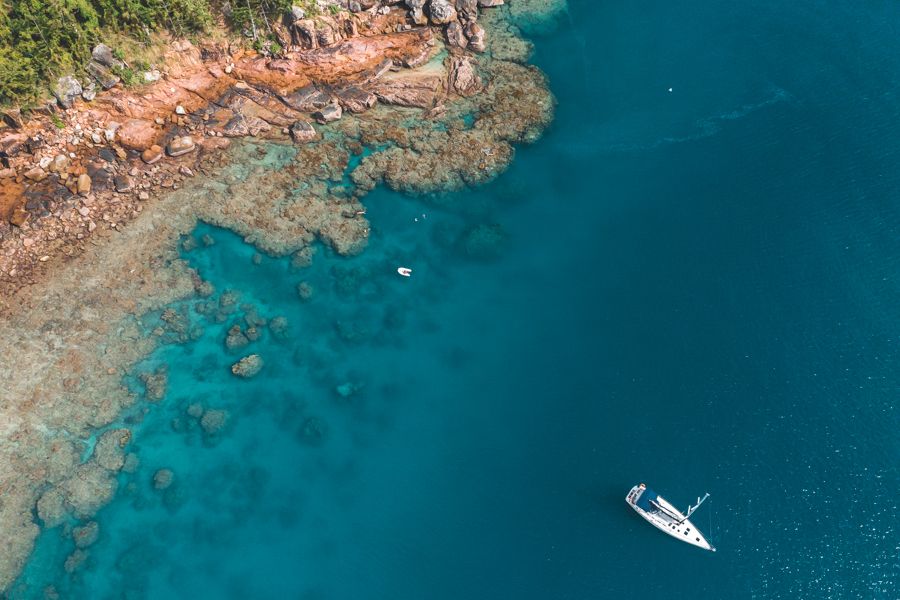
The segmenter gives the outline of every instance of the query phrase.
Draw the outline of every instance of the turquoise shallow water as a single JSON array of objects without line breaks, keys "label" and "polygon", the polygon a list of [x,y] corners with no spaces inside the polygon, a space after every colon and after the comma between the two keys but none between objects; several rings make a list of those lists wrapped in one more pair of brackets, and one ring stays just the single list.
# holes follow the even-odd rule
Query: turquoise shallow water
[{"label": "turquoise shallow water", "polygon": [[[201,226],[217,243],[184,254],[219,290],[234,289],[264,317],[286,316],[291,336],[281,341],[267,331],[249,348],[266,358],[265,370],[253,381],[236,381],[227,368],[239,355],[224,352],[225,331],[243,312],[218,325],[193,314],[207,329],[198,342],[162,348],[144,367],[169,364],[169,392],[136,429],[135,444],[142,465],[98,518],[102,533],[85,567],[73,581],[59,567],[70,549],[55,530],[43,536],[23,579],[38,590],[49,581],[73,597],[332,598],[603,598],[632,593],[661,598],[897,598],[900,569],[898,521],[900,260],[897,159],[900,155],[900,7],[888,2],[782,2],[600,3],[575,0],[556,31],[538,36],[536,58],[559,100],[557,121],[538,145],[520,150],[509,173],[485,188],[456,195],[445,209],[379,189],[367,199],[373,242],[362,256],[343,260],[322,249],[310,270],[292,270],[288,261],[266,258],[254,266],[252,249],[227,231]],[[622,501],[628,488],[645,480],[681,507],[705,490],[713,495],[695,519],[720,549],[714,556],[675,542],[648,527]],[[185,413],[196,402],[231,412],[227,429],[210,439]],[[164,494],[151,489],[151,476],[159,467],[173,468],[177,483]],[[305,279],[316,290],[308,303],[299,301],[295,286]],[[409,280],[395,275],[400,264],[415,269]]]}]

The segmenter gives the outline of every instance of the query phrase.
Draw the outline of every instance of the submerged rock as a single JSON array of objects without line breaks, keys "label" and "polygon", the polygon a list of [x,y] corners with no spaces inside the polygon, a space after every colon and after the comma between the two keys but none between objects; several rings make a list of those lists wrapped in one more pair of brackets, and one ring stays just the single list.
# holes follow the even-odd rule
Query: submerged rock
[{"label": "submerged rock", "polygon": [[269,321],[269,329],[274,337],[278,339],[286,339],[288,336],[288,328],[289,326],[287,318],[283,316],[278,316]]},{"label": "submerged rock", "polygon": [[155,471],[153,478],[153,485],[155,490],[164,490],[170,487],[174,482],[174,473],[171,469],[165,468]]},{"label": "submerged rock", "polygon": [[249,344],[250,341],[241,329],[240,325],[233,325],[228,331],[225,344],[229,350],[233,350],[241,348]]},{"label": "submerged rock", "polygon": [[64,564],[64,569],[66,573],[71,574],[78,570],[88,558],[88,554],[85,550],[79,549],[75,549],[67,558]]},{"label": "submerged rock", "polygon": [[297,433],[300,440],[304,443],[314,446],[318,446],[322,444],[327,436],[328,430],[327,424],[322,420],[316,417],[309,417],[303,421]]},{"label": "submerged rock", "polygon": [[126,473],[132,473],[136,472],[140,464],[140,459],[134,452],[130,452],[126,454],[123,466],[122,467],[122,471]]},{"label": "submerged rock", "polygon": [[38,500],[36,506],[37,517],[43,522],[44,527],[48,528],[52,528],[62,523],[67,513],[63,491],[56,487],[51,487],[45,491]]},{"label": "submerged rock", "polygon": [[305,268],[311,266],[315,252],[315,246],[306,245],[291,256],[291,268]]},{"label": "submerged rock", "polygon": [[60,488],[64,495],[66,504],[78,518],[85,518],[94,515],[99,508],[108,503],[115,493],[117,486],[117,480],[113,474],[99,465],[89,462],[78,466],[71,477],[61,484]]},{"label": "submerged rock", "polygon": [[144,384],[145,388],[145,393],[147,400],[155,402],[163,398],[166,391],[168,380],[168,370],[164,364],[151,373],[142,373],[139,377]]},{"label": "submerged rock", "polygon": [[205,411],[200,421],[201,426],[204,432],[208,435],[217,435],[225,428],[230,417],[229,412],[221,409],[211,409]]},{"label": "submerged rock", "polygon": [[118,471],[123,468],[125,461],[124,449],[130,441],[132,436],[131,431],[127,429],[116,429],[105,432],[100,438],[94,448],[93,457],[100,466],[111,471]]},{"label": "submerged rock", "polygon": [[77,548],[86,548],[94,544],[97,540],[99,536],[99,524],[95,521],[90,521],[82,526],[73,528],[72,535],[74,541]]},{"label": "submerged rock", "polygon": [[232,366],[231,370],[234,375],[245,378],[251,378],[258,374],[264,366],[264,361],[258,354],[253,354],[243,358]]},{"label": "submerged rock", "polygon": [[465,253],[468,257],[480,259],[491,258],[495,257],[501,253],[502,245],[506,242],[507,237],[501,226],[497,224],[481,224],[472,228],[465,233],[462,239],[462,246]]},{"label": "submerged rock", "polygon": [[297,293],[301,300],[307,301],[313,296],[314,290],[313,286],[307,282],[300,282],[297,287]]}]

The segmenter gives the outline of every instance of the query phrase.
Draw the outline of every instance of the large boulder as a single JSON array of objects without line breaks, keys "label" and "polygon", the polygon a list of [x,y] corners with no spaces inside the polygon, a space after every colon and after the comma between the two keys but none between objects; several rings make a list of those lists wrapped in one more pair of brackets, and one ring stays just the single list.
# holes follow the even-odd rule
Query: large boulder
[{"label": "large boulder", "polygon": [[479,23],[471,22],[465,26],[464,32],[469,41],[468,47],[472,50],[480,53],[486,51],[486,31]]},{"label": "large boulder", "polygon": [[111,88],[120,82],[120,78],[113,73],[109,68],[95,61],[90,61],[86,68],[87,72],[106,90]]},{"label": "large boulder", "polygon": [[83,89],[79,81],[73,75],[68,75],[59,78],[51,91],[54,96],[62,107],[67,109],[72,107],[74,100],[82,94]]},{"label": "large boulder", "polygon": [[317,136],[316,131],[309,122],[300,120],[293,124],[290,129],[290,133],[292,140],[296,143],[304,143],[314,140]]},{"label": "large boulder", "polygon": [[370,9],[374,7],[378,4],[378,0],[349,0],[348,4],[348,8],[350,12],[357,13],[365,11]]},{"label": "large boulder", "polygon": [[188,153],[194,150],[196,146],[191,136],[183,136],[173,139],[167,146],[167,153],[172,157],[177,157]]},{"label": "large boulder", "polygon": [[343,108],[352,113],[361,113],[373,107],[377,101],[376,95],[368,91],[366,91],[356,86],[349,86],[336,91],[335,95]]},{"label": "large boulder", "polygon": [[457,21],[452,21],[446,28],[447,39],[450,45],[465,49],[468,44],[468,39],[465,34],[462,25]]},{"label": "large boulder", "polygon": [[468,97],[478,93],[483,87],[483,83],[479,75],[477,74],[473,60],[467,56],[454,56],[451,61],[450,80],[451,86],[454,91],[461,96]]},{"label": "large boulder", "polygon": [[430,0],[429,6],[428,15],[432,23],[440,25],[448,24],[457,18],[457,12],[449,0]]},{"label": "large boulder", "polygon": [[310,113],[323,108],[332,102],[332,98],[330,96],[313,85],[308,85],[288,94],[279,95],[279,98],[289,107],[300,112]]},{"label": "large boulder", "polygon": [[92,59],[103,66],[111,68],[124,68],[125,66],[124,62],[114,56],[113,50],[105,44],[101,43],[92,48]]},{"label": "large boulder", "polygon": [[455,5],[459,17],[464,19],[473,20],[477,19],[478,13],[478,0],[456,0]]},{"label": "large boulder", "polygon": [[249,116],[245,116],[241,114],[237,114],[227,122],[223,129],[223,135],[227,137],[232,137],[257,136],[261,133],[271,130],[271,125],[265,121],[257,117]]},{"label": "large boulder", "polygon": [[314,119],[321,124],[326,124],[337,120],[341,118],[343,112],[341,106],[337,104],[333,104],[325,107],[313,114]]}]

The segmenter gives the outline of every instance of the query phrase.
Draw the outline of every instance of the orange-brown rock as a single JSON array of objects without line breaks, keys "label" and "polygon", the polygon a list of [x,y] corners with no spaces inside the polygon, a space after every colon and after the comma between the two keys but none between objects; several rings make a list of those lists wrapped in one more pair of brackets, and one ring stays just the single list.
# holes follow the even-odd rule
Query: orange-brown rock
[{"label": "orange-brown rock", "polygon": [[138,151],[143,151],[154,145],[162,136],[162,131],[151,121],[140,119],[130,119],[117,129],[116,135],[118,142],[124,147]]}]

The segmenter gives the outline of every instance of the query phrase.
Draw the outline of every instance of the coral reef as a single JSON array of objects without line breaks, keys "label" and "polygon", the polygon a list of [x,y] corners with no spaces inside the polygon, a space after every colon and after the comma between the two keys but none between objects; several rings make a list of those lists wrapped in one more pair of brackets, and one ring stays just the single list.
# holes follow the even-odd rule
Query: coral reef
[{"label": "coral reef", "polygon": [[264,365],[263,359],[258,354],[252,354],[242,358],[236,363],[232,365],[231,370],[234,375],[244,378],[251,378],[257,375],[262,369]]},{"label": "coral reef", "polygon": [[[454,3],[455,19],[466,30],[467,49],[445,43],[446,25],[425,28],[426,6],[372,3],[371,14],[356,15],[357,33],[327,45],[305,49],[286,59],[220,52],[209,62],[190,44],[176,47],[178,67],[138,98],[116,88],[99,95],[86,110],[77,99],[63,130],[41,129],[43,144],[31,149],[27,141],[38,132],[26,126],[0,145],[11,170],[0,174],[0,217],[18,223],[0,228],[0,292],[4,304],[0,332],[5,359],[0,366],[0,495],[0,590],[4,590],[20,571],[41,528],[88,518],[117,491],[117,472],[137,470],[138,456],[125,450],[130,439],[126,429],[108,429],[130,405],[140,400],[128,386],[136,380],[145,400],[160,402],[166,395],[166,367],[135,373],[136,365],[160,343],[182,343],[199,335],[179,301],[202,296],[193,309],[220,323],[234,323],[248,343],[267,329],[275,337],[288,334],[286,322],[276,317],[267,323],[242,307],[236,294],[216,291],[189,268],[178,253],[205,242],[189,235],[199,221],[230,228],[266,254],[291,257],[294,268],[303,269],[313,258],[315,239],[345,255],[362,251],[370,234],[362,199],[378,183],[412,194],[436,194],[496,178],[514,157],[513,144],[535,141],[553,117],[554,101],[541,72],[525,64],[531,50],[511,21],[510,11],[520,0],[509,2],[480,12],[477,23],[486,30],[484,53],[477,50],[482,36],[464,17],[468,3]],[[342,118],[316,129],[319,137],[296,145],[290,138],[290,126],[342,98]],[[236,118],[248,127],[259,120],[269,126],[266,143],[250,140],[227,144],[228,125]],[[189,408],[190,423],[215,436],[229,416],[199,405]],[[372,334],[366,320],[350,316],[334,325],[346,340],[360,340]],[[327,434],[326,424],[311,416],[296,433],[304,443],[321,443]],[[488,252],[503,236],[490,229],[468,234],[474,254]],[[343,294],[362,295],[365,274],[348,272],[339,277]],[[262,368],[262,358],[252,354],[235,363],[236,375],[251,376]],[[194,147],[175,159],[162,151],[175,139],[190,136]],[[102,431],[88,460],[81,462],[80,449],[98,430]],[[346,88],[349,84],[374,95],[378,103],[359,114],[351,110],[369,104],[369,96]],[[350,402],[360,387],[352,382],[334,393]],[[166,506],[179,506],[177,484],[164,491]],[[67,562],[75,570],[87,557],[80,547]],[[312,285],[302,282],[297,291],[301,299],[313,297]],[[148,165],[140,156],[156,144],[158,148]],[[90,189],[77,186],[82,173],[91,178]],[[151,335],[146,334],[146,315],[155,315]],[[191,146],[181,139],[174,154]]]}]

